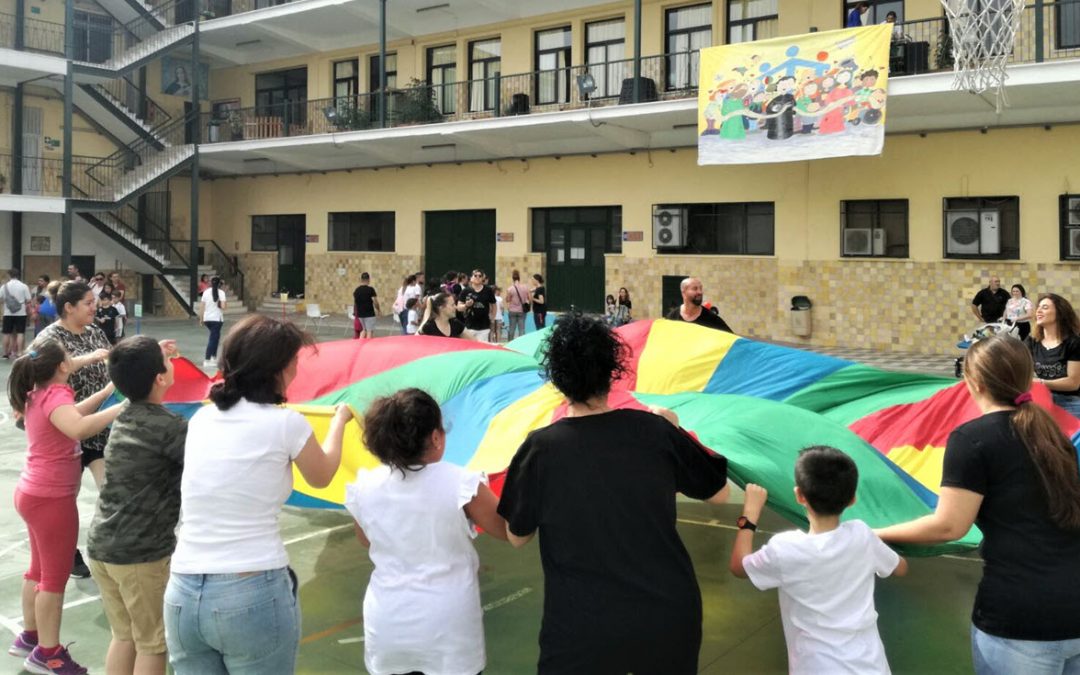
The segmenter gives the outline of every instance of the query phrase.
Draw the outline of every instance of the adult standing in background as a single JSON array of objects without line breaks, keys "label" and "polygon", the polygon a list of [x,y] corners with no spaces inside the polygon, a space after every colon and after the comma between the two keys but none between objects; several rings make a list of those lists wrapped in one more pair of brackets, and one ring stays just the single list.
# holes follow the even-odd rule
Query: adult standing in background
[{"label": "adult standing in background", "polygon": [[632,321],[632,301],[628,289],[625,287],[620,287],[618,292],[617,303],[621,307],[625,307],[626,309],[625,313],[626,323]]},{"label": "adult standing in background", "polygon": [[536,330],[542,330],[546,325],[547,304],[546,291],[544,284],[544,279],[541,274],[537,273],[532,276],[531,284],[532,288],[531,293],[531,306],[533,314],[534,324]]},{"label": "adult standing in background", "polygon": [[992,275],[986,288],[981,289],[973,298],[970,307],[972,314],[979,320],[985,323],[993,323],[999,321],[1005,312],[1005,308],[1010,298],[1010,294],[1001,287],[1000,277]]},{"label": "adult standing in background", "polygon": [[30,315],[33,303],[33,296],[27,285],[20,280],[20,270],[13,268],[8,271],[9,280],[0,287],[0,297],[2,297],[3,309],[2,327],[4,359],[11,359],[18,358],[24,347],[28,316]]},{"label": "adult standing in background", "polygon": [[1051,390],[1054,403],[1076,417],[1080,417],[1080,319],[1071,305],[1065,298],[1053,293],[1040,295],[1035,312],[1036,324],[1027,343],[1033,356],[1036,381],[1041,383]]},{"label": "adult standing in background", "polygon": [[205,352],[203,366],[217,369],[217,356],[220,337],[224,321],[224,310],[226,306],[226,298],[224,290],[220,288],[222,280],[216,276],[211,279],[210,287],[201,296],[202,312],[200,321],[209,331],[208,343]]},{"label": "adult standing in background", "polygon": [[126,286],[122,281],[120,273],[115,271],[110,274],[109,280],[112,283],[114,299],[116,292],[120,293],[120,297],[119,301],[123,302],[127,299],[126,294]]},{"label": "adult standing in background", "polygon": [[667,319],[692,323],[707,327],[733,333],[731,329],[718,313],[703,309],[703,285],[699,278],[690,277],[681,281],[680,286],[683,302],[668,315]]},{"label": "adult standing in background", "polygon": [[377,317],[380,312],[380,308],[376,290],[370,284],[370,276],[369,272],[362,272],[360,279],[360,285],[353,291],[355,324],[354,329],[354,339],[374,337],[374,333]]},{"label": "adult standing in background", "polygon": [[855,7],[848,13],[845,27],[850,28],[864,26],[864,16],[869,10],[869,3],[864,1],[856,3]]},{"label": "adult standing in background", "polygon": [[1011,296],[1005,307],[1004,317],[1007,322],[1017,327],[1019,340],[1025,340],[1031,332],[1030,320],[1034,317],[1034,310],[1031,302],[1026,296],[1026,290],[1022,284],[1016,284],[1011,287]]},{"label": "adult standing in background", "polygon": [[512,282],[507,288],[505,295],[505,302],[508,309],[509,322],[507,332],[507,342],[525,334],[525,315],[531,308],[529,301],[529,289],[521,283],[519,270],[514,269],[511,274]]},{"label": "adult standing in background", "polygon": [[300,413],[284,407],[287,389],[297,374],[299,350],[315,341],[291,321],[255,314],[240,320],[225,339],[222,358],[222,379],[210,391],[211,404],[200,408],[190,420],[185,445],[181,497],[182,520],[165,595],[165,630],[170,662],[177,675],[203,675],[208,673],[293,674],[300,638],[300,610],[297,578],[291,569],[279,525],[280,512],[293,487],[293,466],[313,488],[327,487],[339,468],[344,427],[352,415],[347,405],[340,406],[331,420],[324,450],[308,422]]},{"label": "adult standing in background", "polygon": [[457,310],[464,314],[464,326],[476,334],[476,339],[481,342],[488,342],[497,309],[497,303],[494,291],[484,284],[485,274],[481,269],[474,269],[472,275],[470,285],[466,287],[458,297]]}]

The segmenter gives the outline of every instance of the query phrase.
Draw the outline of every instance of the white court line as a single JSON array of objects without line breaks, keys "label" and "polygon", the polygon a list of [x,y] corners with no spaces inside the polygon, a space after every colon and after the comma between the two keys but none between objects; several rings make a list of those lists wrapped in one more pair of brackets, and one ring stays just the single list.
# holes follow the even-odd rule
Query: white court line
[{"label": "white court line", "polygon": [[349,644],[360,643],[364,642],[365,638],[361,636],[361,637],[344,638],[337,641],[338,644]]},{"label": "white court line", "polygon": [[487,612],[497,608],[512,603],[530,593],[534,590],[530,587],[523,587],[523,588],[511,594],[498,599],[486,604],[482,608],[483,611]]},{"label": "white court line", "polygon": [[[283,542],[286,546],[351,527],[351,524],[347,524],[321,529],[287,540]],[[7,629],[14,635],[19,635],[22,630],[20,622],[6,617],[0,616],[0,627]],[[64,604],[63,609],[65,610],[94,602],[100,600],[100,594],[95,595],[90,595]]]},{"label": "white court line", "polygon": [[29,541],[27,538],[20,541],[10,545],[0,550],[0,557],[2,557],[8,553],[16,549],[21,547]]}]

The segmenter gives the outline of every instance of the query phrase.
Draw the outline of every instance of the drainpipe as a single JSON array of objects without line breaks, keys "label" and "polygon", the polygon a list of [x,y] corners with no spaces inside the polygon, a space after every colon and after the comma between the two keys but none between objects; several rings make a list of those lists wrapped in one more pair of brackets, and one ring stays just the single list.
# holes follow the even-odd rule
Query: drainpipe
[{"label": "drainpipe", "polygon": [[633,103],[639,103],[641,94],[640,87],[641,70],[642,26],[641,24],[642,0],[635,0],[634,7],[634,49],[633,72]]},{"label": "drainpipe", "polygon": [[[1044,0],[1035,0],[1034,4],[1035,22],[1034,32],[1035,38],[1035,60],[1038,64],[1044,61],[1044,17],[1045,13]],[[1060,7],[1056,7],[1054,11],[1062,11]]]},{"label": "drainpipe", "polygon": [[197,294],[198,278],[199,205],[200,201],[199,166],[199,143],[201,139],[200,91],[201,69],[199,60],[201,11],[196,10],[194,20],[194,31],[192,45],[192,60],[194,76],[192,80],[191,101],[194,118],[190,123],[193,128],[192,140],[193,144],[193,153],[191,163],[190,201],[189,282],[189,297],[191,310],[194,311]]},{"label": "drainpipe", "polygon": [[386,73],[387,43],[387,0],[380,0],[379,21],[379,69],[378,116],[379,127],[384,128],[388,127],[387,112],[387,82]]},{"label": "drainpipe", "polygon": [[73,121],[73,98],[74,20],[74,0],[65,0],[65,52],[67,60],[64,82],[63,127],[63,140],[62,195],[66,201],[61,223],[61,268],[58,275],[65,274],[72,258],[72,236],[73,216],[71,204],[72,191],[73,139],[72,125]]}]

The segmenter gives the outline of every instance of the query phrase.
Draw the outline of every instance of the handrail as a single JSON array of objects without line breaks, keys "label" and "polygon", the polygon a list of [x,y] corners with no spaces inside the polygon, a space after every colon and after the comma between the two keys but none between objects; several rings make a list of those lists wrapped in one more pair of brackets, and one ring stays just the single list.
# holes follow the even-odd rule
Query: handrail
[{"label": "handrail", "polygon": [[157,145],[163,143],[167,146],[181,146],[186,144],[185,134],[194,115],[190,115],[175,119],[155,131],[155,139],[139,139],[135,143],[119,148],[116,152],[96,163],[85,171],[89,178],[101,186],[115,186],[123,175],[161,153]]},{"label": "handrail", "polygon": [[[125,203],[116,208],[106,211],[113,219],[141,241],[154,250],[169,262],[177,260],[181,263],[178,267],[188,267],[187,257],[172,242],[168,226],[159,224],[129,202]],[[73,186],[73,190],[80,194],[83,198],[92,199],[91,195],[77,186]],[[141,232],[137,224],[141,220],[144,226]],[[136,224],[131,223],[133,217]]]},{"label": "handrail", "polygon": [[237,298],[243,300],[245,296],[244,292],[245,280],[245,276],[238,263],[233,257],[226,253],[222,247],[214,240],[208,239],[206,240],[198,240],[200,245],[208,245],[217,251],[217,258],[222,259],[228,267],[228,276],[233,279],[237,280],[237,283],[231,283],[227,277],[226,284],[237,289]]},{"label": "handrail", "polygon": [[115,100],[135,115],[147,125],[152,132],[165,127],[172,121],[172,115],[138,87],[128,76],[123,75],[104,84],[96,84],[95,87],[106,92]]}]

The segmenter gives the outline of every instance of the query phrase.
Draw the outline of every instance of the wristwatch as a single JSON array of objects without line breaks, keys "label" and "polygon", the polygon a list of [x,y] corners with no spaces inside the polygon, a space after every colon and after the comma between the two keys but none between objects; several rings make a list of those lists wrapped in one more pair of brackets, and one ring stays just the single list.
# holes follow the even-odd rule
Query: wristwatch
[{"label": "wristwatch", "polygon": [[750,521],[747,517],[743,515],[738,517],[736,521],[737,527],[741,530],[745,530],[756,531],[757,526],[754,522]]}]

